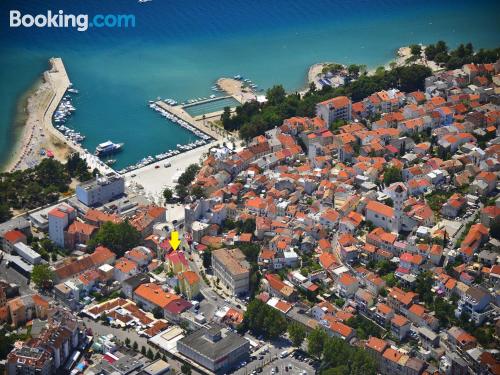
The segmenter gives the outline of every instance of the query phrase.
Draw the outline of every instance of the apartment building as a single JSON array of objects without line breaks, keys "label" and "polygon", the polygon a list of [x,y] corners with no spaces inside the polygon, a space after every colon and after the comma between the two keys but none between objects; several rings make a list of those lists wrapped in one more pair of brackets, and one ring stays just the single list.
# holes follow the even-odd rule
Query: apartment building
[{"label": "apartment building", "polygon": [[249,285],[250,267],[242,251],[236,248],[237,249],[219,249],[212,252],[212,266],[215,276],[219,278],[224,285],[235,295],[247,293],[249,289]]}]

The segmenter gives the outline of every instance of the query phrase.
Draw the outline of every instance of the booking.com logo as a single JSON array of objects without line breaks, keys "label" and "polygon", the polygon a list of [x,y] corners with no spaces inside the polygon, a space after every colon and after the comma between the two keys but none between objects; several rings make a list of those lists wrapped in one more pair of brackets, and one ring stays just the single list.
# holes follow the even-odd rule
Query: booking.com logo
[{"label": "booking.com logo", "polygon": [[91,17],[89,22],[89,14],[64,14],[63,9],[55,13],[48,9],[47,14],[39,14],[35,15],[27,14],[23,14],[18,10],[10,10],[10,27],[24,27],[29,28],[33,27],[42,28],[75,28],[80,32],[88,30],[90,28],[122,28],[135,27],[135,15],[127,14],[97,14]]}]

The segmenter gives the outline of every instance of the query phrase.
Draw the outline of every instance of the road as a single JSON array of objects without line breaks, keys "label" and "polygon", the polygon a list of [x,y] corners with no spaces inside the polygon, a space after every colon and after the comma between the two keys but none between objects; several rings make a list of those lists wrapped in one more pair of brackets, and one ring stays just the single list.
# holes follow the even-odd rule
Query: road
[{"label": "road", "polygon": [[455,248],[459,239],[469,223],[473,221],[476,216],[484,206],[482,203],[479,203],[478,208],[474,210],[471,214],[462,220],[459,221],[461,221],[463,225],[462,226],[458,231],[453,238],[451,242],[453,244],[452,248]]}]

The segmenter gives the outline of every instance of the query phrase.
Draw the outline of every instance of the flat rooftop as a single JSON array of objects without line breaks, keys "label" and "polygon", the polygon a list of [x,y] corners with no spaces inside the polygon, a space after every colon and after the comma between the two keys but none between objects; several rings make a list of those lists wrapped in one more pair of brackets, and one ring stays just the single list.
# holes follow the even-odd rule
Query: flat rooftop
[{"label": "flat rooftop", "polygon": [[[183,338],[179,342],[189,347],[214,361],[231,353],[236,349],[244,345],[249,345],[248,341],[239,335],[217,325],[215,325],[210,328],[202,328]],[[220,335],[218,338],[215,336]]]}]

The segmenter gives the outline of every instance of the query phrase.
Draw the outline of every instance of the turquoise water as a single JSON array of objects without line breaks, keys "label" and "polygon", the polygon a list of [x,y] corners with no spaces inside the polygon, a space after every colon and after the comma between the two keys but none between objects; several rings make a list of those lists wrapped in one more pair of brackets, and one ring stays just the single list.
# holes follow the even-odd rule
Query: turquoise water
[{"label": "turquoise water", "polygon": [[[153,155],[194,139],[193,135],[182,128],[172,124],[147,107],[147,101],[159,96],[184,101],[190,98],[210,96],[211,87],[219,77],[241,74],[264,88],[280,82],[289,90],[302,88],[309,65],[322,61],[335,61],[343,63],[362,63],[372,67],[383,64],[392,58],[397,47],[411,43],[430,43],[442,38],[452,45],[470,40],[475,46],[490,47],[500,45],[500,2],[478,0],[474,1],[352,0],[318,0],[312,3],[304,1],[264,0],[247,1],[239,0],[185,0],[181,2],[170,0],[154,0],[146,4],[138,4],[136,0],[30,0],[3,0],[0,5],[0,140],[0,162],[8,158],[15,136],[14,122],[17,101],[46,68],[50,56],[62,56],[71,80],[80,91],[74,103],[78,109],[68,125],[88,136],[83,146],[93,150],[97,144],[108,139],[125,143],[124,151],[117,156],[117,169],[132,163],[147,155]],[[61,9],[68,13],[132,13],[136,15],[136,27],[132,29],[95,29],[84,32],[56,29],[8,29],[8,9],[19,9],[33,14]]]},{"label": "turquoise water", "polygon": [[239,105],[239,103],[236,99],[232,98],[223,98],[204,103],[189,105],[183,108],[184,110],[194,117],[209,113],[213,113],[224,109],[224,107],[235,107]]}]

